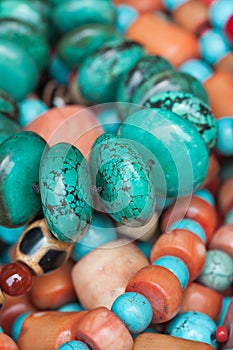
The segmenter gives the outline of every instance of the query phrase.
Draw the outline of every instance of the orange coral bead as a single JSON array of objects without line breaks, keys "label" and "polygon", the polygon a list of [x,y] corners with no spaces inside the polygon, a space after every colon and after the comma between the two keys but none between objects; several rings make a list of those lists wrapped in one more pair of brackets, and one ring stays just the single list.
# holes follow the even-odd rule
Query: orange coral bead
[{"label": "orange coral bead", "polygon": [[18,346],[17,345],[8,335],[1,333],[0,334],[0,349],[3,350],[19,350]]}]

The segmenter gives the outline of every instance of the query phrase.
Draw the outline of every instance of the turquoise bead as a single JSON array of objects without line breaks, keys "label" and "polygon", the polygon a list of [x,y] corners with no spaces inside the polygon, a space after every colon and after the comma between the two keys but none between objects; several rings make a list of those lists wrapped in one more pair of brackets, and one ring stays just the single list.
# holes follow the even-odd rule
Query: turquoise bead
[{"label": "turquoise bead", "polygon": [[65,63],[69,66],[73,68],[79,66],[85,58],[89,56],[101,47],[104,43],[110,39],[120,38],[120,34],[117,32],[113,26],[109,25],[100,24],[96,23],[97,24],[89,24],[76,29],[64,35],[57,45],[58,54]]},{"label": "turquoise bead", "polygon": [[77,81],[78,87],[83,98],[88,101],[94,103],[103,103],[116,101],[118,88],[123,76],[129,71],[144,54],[144,51],[141,45],[132,41],[118,39],[116,40],[111,40],[100,48],[99,50],[85,60],[80,67]]},{"label": "turquoise bead", "polygon": [[[119,132],[120,136],[135,141],[135,145],[139,152],[144,152],[143,156],[151,166],[152,172],[152,176],[155,180],[156,191],[158,195],[162,197],[183,196],[189,194],[200,187],[206,176],[208,168],[209,158],[205,142],[194,126],[171,111],[159,109],[146,109],[137,112],[129,116],[121,126]],[[142,151],[142,145],[145,147]]]},{"label": "turquoise bead", "polygon": [[215,205],[215,200],[213,196],[208,190],[204,189],[200,189],[195,192],[194,191],[194,195],[199,197],[206,201],[208,203],[212,206],[214,207]]},{"label": "turquoise bead", "polygon": [[66,65],[57,55],[51,57],[49,63],[48,67],[49,77],[54,80],[60,84],[64,85],[68,85],[70,77],[70,76],[72,72],[71,68]]},{"label": "turquoise bead", "polygon": [[153,313],[151,305],[149,301],[142,295],[138,293],[131,292],[127,292],[119,296],[114,302],[110,310],[123,322],[130,332],[134,334],[142,332],[148,327],[151,322]]},{"label": "turquoise bead", "polygon": [[88,24],[96,23],[107,24],[114,24],[115,20],[115,8],[111,2],[104,0],[98,1],[98,7],[95,0],[88,0],[82,1],[70,0],[68,1],[59,3],[55,7],[53,11],[52,16],[53,21],[57,27],[61,32],[65,33],[81,26]]},{"label": "turquoise bead", "polygon": [[22,327],[25,320],[31,312],[26,312],[17,317],[13,324],[11,334],[12,332],[12,337],[15,342],[17,342],[18,339],[21,332]]},{"label": "turquoise bead", "polygon": [[105,215],[96,213],[93,216],[92,222],[85,235],[79,242],[75,243],[72,253],[72,259],[76,261],[80,259],[90,252],[94,250],[98,247],[104,244],[117,239],[116,229],[112,221]]},{"label": "turquoise bead", "polygon": [[20,115],[19,122],[22,127],[24,127],[35,119],[40,115],[47,111],[48,109],[47,105],[42,101],[37,99],[29,98],[20,102],[19,106],[20,110]]},{"label": "turquoise bead", "polygon": [[210,151],[215,147],[217,136],[217,129],[216,120],[209,106],[199,99],[188,93],[181,91],[167,91],[169,92],[157,93],[151,96],[144,104],[146,106],[150,108],[160,108],[169,110],[177,114],[186,120],[192,123],[203,138],[207,146]]},{"label": "turquoise bead", "polygon": [[233,261],[231,257],[226,253],[220,250],[210,250],[207,252],[205,265],[201,273],[198,278],[198,281],[202,284],[210,288],[220,292],[224,290],[232,284],[233,280]]},{"label": "turquoise bead", "polygon": [[111,106],[110,105],[108,109],[105,104],[104,106],[105,106],[103,110],[98,113],[97,118],[105,132],[106,133],[110,133],[117,134],[117,132],[121,124],[121,119],[120,121],[118,110],[117,112],[116,108],[111,108]]},{"label": "turquoise bead", "polygon": [[83,311],[84,309],[81,304],[77,303],[69,303],[71,304],[67,304],[59,308],[58,311],[63,312],[72,312]]},{"label": "turquoise bead", "polygon": [[204,61],[196,59],[192,59],[183,63],[179,68],[180,70],[193,76],[202,82],[204,82],[212,76],[213,72],[213,71],[210,65]]},{"label": "turquoise bead", "polygon": [[25,226],[24,226],[17,228],[9,228],[2,226],[0,226],[0,239],[4,242],[10,245],[16,244],[18,242],[19,238],[24,230],[25,228]]},{"label": "turquoise bead", "polygon": [[231,297],[224,297],[222,300],[222,305],[217,325],[223,325],[224,320],[228,310],[228,308],[231,302]]},{"label": "turquoise bead", "polygon": [[116,27],[118,31],[124,34],[133,22],[138,18],[139,14],[137,10],[134,7],[122,4],[116,7]]},{"label": "turquoise bead", "polygon": [[169,11],[173,11],[177,8],[189,0],[163,0],[163,2],[165,6]]},{"label": "turquoise bead", "polygon": [[1,204],[0,219],[0,225],[8,227],[15,227],[24,225],[35,218],[41,210],[41,200],[39,195],[33,190],[33,185],[39,183],[39,168],[42,154],[46,145],[45,141],[38,135],[32,132],[25,132],[25,131],[16,134],[3,142],[0,146],[0,200]]},{"label": "turquoise bead", "polygon": [[169,324],[166,331],[169,335],[174,336],[180,338],[191,340],[202,342],[209,344],[215,348],[217,348],[217,344],[215,339],[214,339],[213,335],[215,335],[216,328],[216,324],[211,318],[204,314],[197,312],[193,312],[185,312],[180,314],[173,319]]},{"label": "turquoise bead", "polygon": [[1,326],[0,328],[0,333],[4,333],[3,329],[2,328]]},{"label": "turquoise bead", "polygon": [[59,143],[48,149],[44,153],[41,163],[40,170],[40,187],[43,211],[49,227],[53,234],[60,240],[64,242],[73,242],[79,240],[87,230],[92,218],[92,210],[91,183],[86,160],[78,149],[67,143]]},{"label": "turquoise bead", "polygon": [[104,209],[114,220],[123,224],[129,223],[133,226],[140,226],[145,224],[153,214],[155,205],[155,188],[152,179],[150,169],[131,142],[112,134],[103,134],[97,139],[92,148],[90,156],[90,164],[93,182],[97,189],[99,189],[99,193]]},{"label": "turquoise bead", "polygon": [[81,341],[71,340],[73,341],[69,341],[65,343],[60,346],[59,346],[58,350],[88,350],[90,349],[86,344]]},{"label": "turquoise bead", "polygon": [[163,267],[167,269],[173,273],[178,279],[180,283],[183,290],[185,289],[189,281],[189,272],[187,267],[184,262],[180,259],[174,256],[163,256],[153,262],[153,265],[155,265]]},{"label": "turquoise bead", "polygon": [[148,260],[150,260],[150,255],[152,247],[151,243],[144,241],[139,241],[138,239],[137,244],[137,248],[139,248],[142,253],[143,253]]},{"label": "turquoise bead", "polygon": [[217,120],[217,125],[218,135],[216,149],[221,155],[228,156],[232,156],[233,154],[233,117],[224,117]]},{"label": "turquoise bead", "polygon": [[8,138],[21,131],[18,125],[12,120],[6,117],[0,112],[0,144]]},{"label": "turquoise bead", "polygon": [[171,231],[175,229],[184,229],[192,232],[198,236],[205,244],[206,242],[206,237],[204,229],[202,227],[199,223],[195,221],[190,219],[184,218],[184,219],[176,221],[170,226],[169,227],[169,231]]},{"label": "turquoise bead", "polygon": [[13,97],[6,92],[4,90],[0,89],[0,113],[6,117],[15,121],[18,121],[19,117],[19,109],[18,104]]},{"label": "turquoise bead", "polygon": [[0,88],[4,90],[8,93],[14,98],[19,101],[26,97],[35,87],[38,79],[38,69],[35,64],[32,58],[28,55],[26,51],[16,44],[5,40],[0,38],[0,77],[1,75],[0,84]]},{"label": "turquoise bead", "polygon": [[226,23],[233,13],[233,2],[228,0],[217,0],[219,1],[214,1],[211,5],[209,9],[209,15],[210,21],[213,26],[222,30]]}]

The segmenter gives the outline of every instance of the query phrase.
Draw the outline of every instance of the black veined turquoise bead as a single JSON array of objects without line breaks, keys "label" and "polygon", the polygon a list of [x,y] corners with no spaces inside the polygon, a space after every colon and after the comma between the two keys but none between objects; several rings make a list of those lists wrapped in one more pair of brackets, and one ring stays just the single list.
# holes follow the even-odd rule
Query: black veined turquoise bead
[{"label": "black veined turquoise bead", "polygon": [[116,135],[110,134],[103,134],[95,142],[91,151],[90,160],[90,164],[93,183],[97,189],[103,204],[104,209],[109,213],[114,220],[123,224],[129,224],[133,226],[140,226],[146,223],[152,215],[155,209],[155,187],[153,183],[149,166],[144,161],[134,146],[133,143]]},{"label": "black veined turquoise bead", "polygon": [[92,216],[91,182],[86,160],[78,149],[67,143],[59,143],[46,151],[43,156],[40,169],[40,187],[43,211],[49,227],[51,231],[60,241],[67,242],[71,242],[78,241],[83,236],[91,222]]}]

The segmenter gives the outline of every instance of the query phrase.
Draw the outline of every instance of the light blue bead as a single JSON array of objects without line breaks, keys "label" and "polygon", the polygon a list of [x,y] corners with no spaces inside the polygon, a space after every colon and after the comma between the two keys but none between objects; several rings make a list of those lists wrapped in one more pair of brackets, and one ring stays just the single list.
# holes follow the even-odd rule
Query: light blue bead
[{"label": "light blue bead", "polygon": [[205,232],[201,225],[197,222],[195,220],[189,219],[184,218],[183,220],[179,220],[173,223],[169,228],[169,230],[180,229],[185,229],[190,231],[197,235],[205,244],[206,242],[206,237]]},{"label": "light blue bead", "polygon": [[223,28],[228,20],[233,14],[233,1],[229,0],[217,0],[212,3],[209,9],[209,16],[211,24],[215,27],[220,29],[224,29]]},{"label": "light blue bead", "polygon": [[80,341],[72,340],[73,341],[69,341],[61,345],[58,349],[59,350],[89,350],[89,347],[84,343]]},{"label": "light blue bead", "polygon": [[49,66],[49,74],[51,78],[55,80],[60,84],[67,85],[71,72],[71,68],[68,67],[59,57],[55,56],[54,56],[50,59]]},{"label": "light blue bead", "polygon": [[182,289],[185,289],[189,281],[189,272],[187,267],[184,262],[180,259],[174,256],[163,256],[153,262],[153,265],[161,266],[167,269],[173,273],[178,279],[181,285]]},{"label": "light blue bead", "polygon": [[13,324],[12,329],[12,337],[15,342],[17,342],[19,336],[24,322],[25,320],[31,312],[27,312],[22,314],[18,317],[17,317]]},{"label": "light blue bead", "polygon": [[207,343],[216,348],[217,348],[216,340],[211,337],[216,331],[216,324],[211,318],[204,314],[197,312],[193,312],[189,311],[191,312],[187,312],[179,314],[170,322],[166,330],[169,335],[174,336],[180,338],[191,340]]},{"label": "light blue bead", "polygon": [[152,246],[149,242],[140,241],[138,240],[137,242],[137,246],[149,261],[150,258],[150,254]]},{"label": "light blue bead", "polygon": [[223,325],[224,320],[227,312],[228,310],[228,308],[231,302],[231,297],[224,297],[222,300],[222,305],[220,314],[218,320],[218,325]]},{"label": "light blue bead", "polygon": [[227,214],[224,219],[224,223],[227,224],[233,224],[233,209],[231,209]]},{"label": "light blue bead", "polygon": [[204,189],[200,189],[195,192],[194,191],[194,195],[204,200],[212,206],[215,206],[215,201],[213,196],[208,190]]},{"label": "light blue bead", "polygon": [[188,1],[189,0],[163,0],[163,2],[165,6],[169,11],[173,11],[174,10],[181,5]]},{"label": "light blue bead", "polygon": [[94,214],[92,222],[88,230],[82,239],[76,243],[75,242],[74,248],[72,252],[72,259],[76,261],[80,259],[88,253],[92,251],[98,247],[113,240],[117,239],[116,229],[113,223],[106,215],[100,214]]},{"label": "light blue bead", "polygon": [[67,304],[59,308],[58,311],[63,312],[68,312],[83,311],[84,309],[82,305],[78,303],[71,303]]},{"label": "light blue bead", "polygon": [[130,6],[126,5],[120,5],[116,7],[116,27],[121,33],[125,33],[130,26],[138,17],[138,11],[134,8]]},{"label": "light blue bead", "polygon": [[206,257],[206,261],[203,269],[201,273],[198,278],[198,281],[202,284],[212,289],[220,292],[224,290],[230,286],[233,281],[233,261],[231,257],[226,253],[220,250],[211,250],[207,251]]},{"label": "light blue bead", "polygon": [[8,228],[1,226],[0,227],[0,239],[4,242],[10,245],[16,244],[18,240],[23,231],[24,231],[25,227],[25,226],[20,227],[16,228]]},{"label": "light blue bead", "polygon": [[126,326],[130,332],[134,334],[139,333],[143,331],[148,327],[151,322],[153,313],[151,305],[147,299],[141,294],[132,292],[128,292],[119,296],[114,302],[112,306],[111,311],[115,313],[115,314]]},{"label": "light blue bead", "polygon": [[204,82],[213,75],[213,71],[211,67],[208,63],[201,60],[196,59],[192,59],[185,62],[179,67],[180,70],[191,75],[196,78],[202,82]]},{"label": "light blue bead", "polygon": [[47,111],[48,109],[47,105],[42,101],[41,100],[33,99],[24,99],[19,105],[20,113],[19,122],[22,127],[24,127],[35,119],[40,115]]},{"label": "light blue bead", "polygon": [[207,31],[200,37],[199,42],[199,43],[201,54],[204,60],[213,65],[217,63],[217,62],[231,51],[231,49],[229,44],[227,40],[223,36],[219,30],[215,29],[212,29]]},{"label": "light blue bead", "polygon": [[233,154],[233,117],[225,117],[217,120],[217,130],[218,134],[216,148],[219,153],[226,156],[232,156]]},{"label": "light blue bead", "polygon": [[104,110],[100,112],[97,116],[98,119],[100,123],[103,128],[105,133],[111,133],[116,134],[121,124],[121,122],[119,118],[117,110],[113,108],[104,108]]}]

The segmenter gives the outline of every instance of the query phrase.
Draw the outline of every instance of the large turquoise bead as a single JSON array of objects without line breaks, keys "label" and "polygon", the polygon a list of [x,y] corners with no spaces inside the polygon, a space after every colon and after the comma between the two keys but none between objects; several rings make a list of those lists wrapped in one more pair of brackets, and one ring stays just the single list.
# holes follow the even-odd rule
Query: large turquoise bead
[{"label": "large turquoise bead", "polygon": [[115,18],[115,8],[111,2],[106,0],[99,0],[97,5],[95,0],[86,0],[84,1],[71,0],[67,1],[63,1],[58,4],[54,8],[52,16],[53,21],[59,30],[64,33],[72,30],[86,24],[96,23],[109,24],[114,24]]},{"label": "large turquoise bead", "polygon": [[157,194],[162,197],[183,196],[189,194],[203,183],[207,173],[209,161],[208,151],[204,140],[193,125],[171,111],[159,109],[144,109],[129,116],[121,126],[119,132],[122,137],[136,141],[136,146],[140,153],[143,144],[152,154],[144,153],[144,158],[150,163],[156,187]]},{"label": "large turquoise bead", "polygon": [[117,39],[109,42],[102,46],[99,50],[89,57],[81,64],[78,77],[78,85],[80,92],[84,99],[93,103],[100,103],[116,101],[118,88],[122,78],[135,64],[144,55],[144,51],[141,45],[135,42],[126,40],[121,40]]},{"label": "large turquoise bead", "polygon": [[34,219],[41,209],[41,203],[40,196],[33,190],[33,185],[38,183],[39,179],[39,169],[41,157],[46,144],[42,138],[33,132],[20,132],[4,141],[0,146],[0,204],[1,208],[0,213],[0,225],[8,227],[14,227],[23,225]]},{"label": "large turquoise bead", "polygon": [[99,192],[104,208],[114,220],[123,224],[129,223],[133,226],[140,226],[146,223],[153,213],[155,205],[155,188],[153,183],[149,166],[145,163],[143,159],[138,153],[132,142],[121,138],[119,136],[111,134],[103,134],[95,142],[91,151],[90,160],[90,164],[93,182]]},{"label": "large turquoise bead", "polygon": [[13,136],[16,133],[20,132],[20,129],[18,125],[12,120],[6,117],[0,112],[0,144],[6,139],[9,137]]},{"label": "large turquoise bead", "polygon": [[14,98],[19,101],[26,97],[35,87],[38,79],[38,69],[32,58],[28,55],[26,51],[17,44],[8,41],[0,38],[0,87],[7,92]]},{"label": "large turquoise bead", "polygon": [[120,37],[120,34],[116,31],[114,27],[110,25],[98,24],[89,24],[73,30],[62,37],[57,46],[59,56],[60,56],[65,63],[71,67],[77,67],[85,58],[89,56],[102,46],[108,39]]},{"label": "large turquoise bead", "polygon": [[211,151],[214,147],[216,143],[217,135],[217,129],[216,120],[209,106],[202,101],[198,98],[188,93],[181,91],[167,91],[169,92],[158,93],[151,96],[144,104],[146,106],[150,108],[160,108],[169,110],[179,115],[183,118],[191,122],[197,129],[205,141],[208,148]]},{"label": "large turquoise bead", "polygon": [[91,183],[86,160],[78,149],[67,143],[60,143],[45,151],[42,159],[40,171],[40,187],[43,211],[49,227],[53,234],[60,240],[64,242],[72,242],[77,241],[83,236],[91,222],[92,214]]},{"label": "large turquoise bead", "polygon": [[19,108],[18,104],[13,97],[6,92],[4,90],[0,89],[0,113],[6,117],[15,121],[18,121],[19,117]]}]

